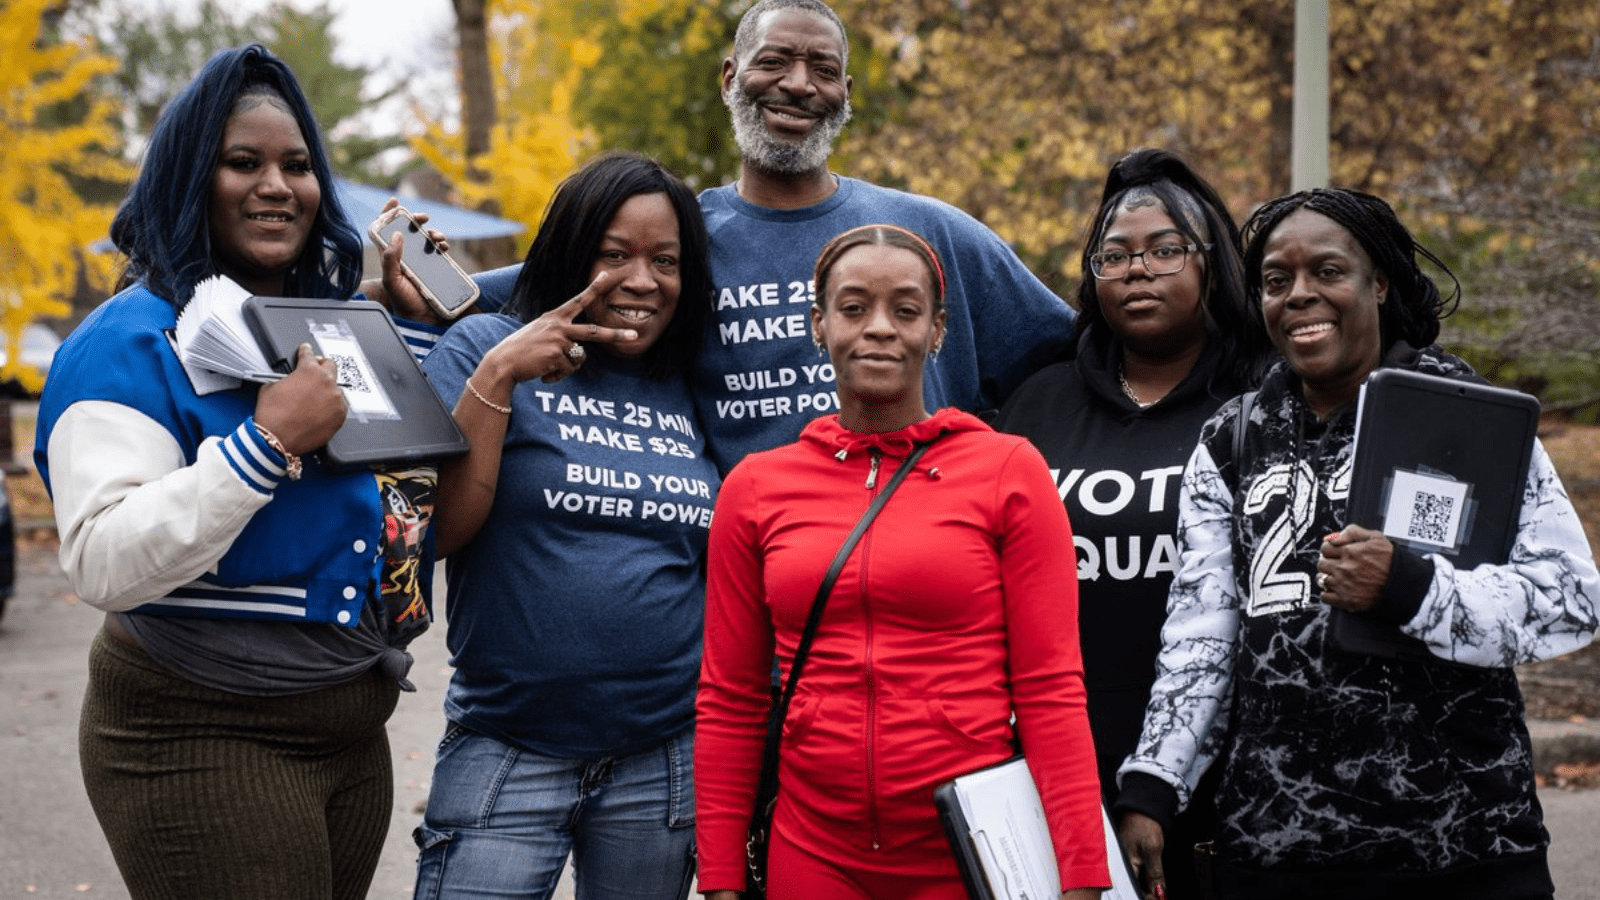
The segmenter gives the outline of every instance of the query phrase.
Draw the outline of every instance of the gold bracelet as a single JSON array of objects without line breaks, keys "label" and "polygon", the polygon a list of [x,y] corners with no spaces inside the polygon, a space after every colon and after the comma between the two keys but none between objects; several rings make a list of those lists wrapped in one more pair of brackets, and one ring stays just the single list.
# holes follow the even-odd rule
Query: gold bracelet
[{"label": "gold bracelet", "polygon": [[270,447],[284,457],[287,477],[291,480],[297,480],[302,476],[303,470],[302,463],[299,456],[288,452],[280,440],[271,432],[257,422],[253,422],[254,426],[260,436],[267,442]]},{"label": "gold bracelet", "polygon": [[465,384],[470,393],[486,406],[495,411],[504,415],[510,415],[512,412],[512,408],[508,406],[501,406],[489,400],[476,389],[468,377]]}]

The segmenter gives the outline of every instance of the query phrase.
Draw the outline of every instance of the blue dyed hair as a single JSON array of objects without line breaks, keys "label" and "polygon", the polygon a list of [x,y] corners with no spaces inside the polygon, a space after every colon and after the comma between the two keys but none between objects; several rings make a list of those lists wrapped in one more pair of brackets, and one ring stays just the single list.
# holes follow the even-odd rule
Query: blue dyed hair
[{"label": "blue dyed hair", "polygon": [[310,107],[290,68],[259,44],[220,51],[207,62],[193,81],[170,100],[157,121],[145,151],[142,168],[112,221],[111,239],[128,260],[120,282],[124,285],[138,281],[182,310],[192,296],[196,283],[219,272],[213,260],[208,217],[209,201],[225,129],[240,100],[249,96],[275,96],[295,118],[307,146],[312,170],[321,188],[321,200],[305,248],[286,277],[285,292],[298,297],[343,298],[355,293],[361,277],[361,242],[335,192],[328,155]]},{"label": "blue dyed hair", "polygon": [[678,225],[680,293],[673,316],[661,336],[643,356],[648,377],[664,378],[687,370],[699,351],[713,299],[708,237],[701,209],[692,190],[675,174],[655,160],[631,151],[605,152],[568,177],[555,190],[515,283],[507,311],[527,323],[565,303],[587,287],[608,227],[624,203],[635,195],[663,193],[674,209]]}]

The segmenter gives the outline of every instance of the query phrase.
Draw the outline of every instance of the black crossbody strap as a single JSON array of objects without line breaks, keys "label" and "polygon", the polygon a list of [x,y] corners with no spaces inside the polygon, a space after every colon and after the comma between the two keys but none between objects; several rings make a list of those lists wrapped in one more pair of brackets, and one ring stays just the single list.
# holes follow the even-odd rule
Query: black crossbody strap
[{"label": "black crossbody strap", "polygon": [[1231,461],[1234,467],[1235,476],[1237,480],[1243,470],[1242,460],[1245,455],[1246,445],[1246,433],[1248,428],[1250,416],[1258,394],[1255,389],[1242,394],[1239,414],[1235,422],[1233,440],[1233,457]]},{"label": "black crossbody strap", "polygon": [[775,797],[778,752],[784,721],[801,672],[818,629],[826,601],[845,563],[862,536],[892,495],[926,450],[938,438],[917,444],[862,516],[840,547],[820,584],[782,691],[769,720],[757,797]]}]

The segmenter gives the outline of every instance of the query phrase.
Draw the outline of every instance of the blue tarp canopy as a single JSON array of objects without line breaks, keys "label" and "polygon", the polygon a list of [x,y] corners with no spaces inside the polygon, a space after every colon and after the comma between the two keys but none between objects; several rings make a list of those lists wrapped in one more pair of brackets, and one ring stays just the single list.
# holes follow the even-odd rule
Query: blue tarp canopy
[{"label": "blue tarp canopy", "polygon": [[[521,223],[469,210],[438,201],[413,196],[398,198],[402,206],[415,213],[427,213],[429,217],[428,227],[440,231],[451,241],[480,239],[509,236],[520,233],[525,229]],[[335,177],[335,186],[347,214],[366,240],[366,226],[377,217],[390,197],[396,195],[390,191],[361,184]]]}]

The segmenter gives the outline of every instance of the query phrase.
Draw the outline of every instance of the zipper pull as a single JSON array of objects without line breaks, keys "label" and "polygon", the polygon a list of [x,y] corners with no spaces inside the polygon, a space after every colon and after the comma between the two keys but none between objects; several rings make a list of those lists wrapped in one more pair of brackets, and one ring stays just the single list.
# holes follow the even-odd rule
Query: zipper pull
[{"label": "zipper pull", "polygon": [[881,453],[874,449],[870,454],[870,467],[868,475],[865,482],[865,487],[870,490],[874,488],[876,484],[881,458]]}]

